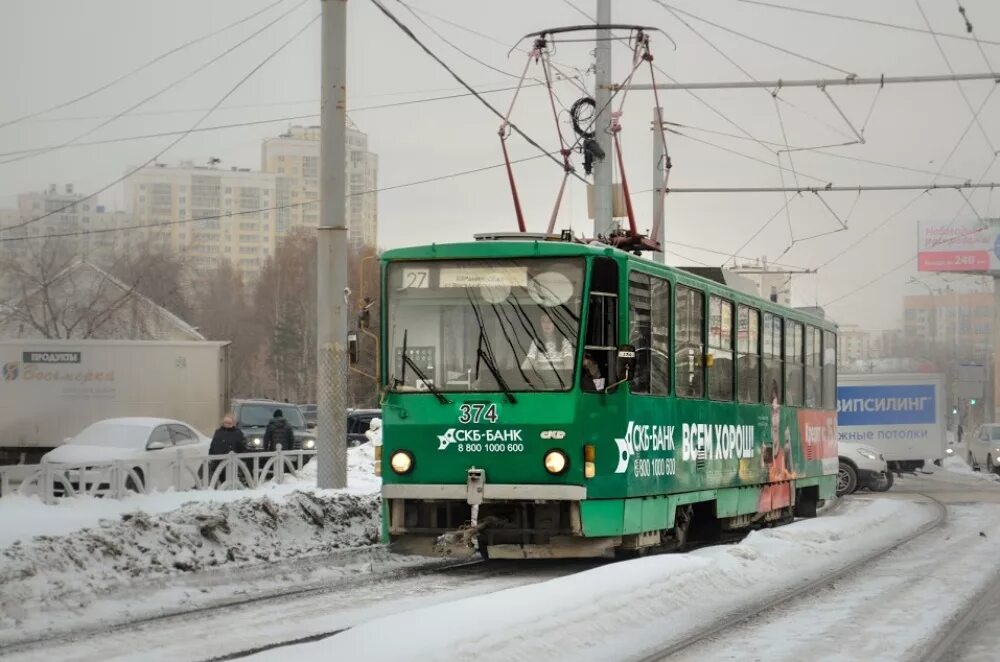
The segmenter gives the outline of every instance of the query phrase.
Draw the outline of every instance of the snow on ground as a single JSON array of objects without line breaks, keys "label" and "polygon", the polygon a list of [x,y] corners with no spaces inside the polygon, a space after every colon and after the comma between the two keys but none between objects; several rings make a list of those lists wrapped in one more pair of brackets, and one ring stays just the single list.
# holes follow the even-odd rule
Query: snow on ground
[{"label": "snow on ground", "polygon": [[430,660],[543,659],[603,660],[654,652],[666,642],[676,640],[727,613],[749,610],[777,591],[786,590],[892,544],[934,518],[936,512],[927,505],[903,500],[854,498],[824,517],[752,533],[739,545],[710,547],[683,555],[660,555],[606,566],[567,577],[373,620],[324,641],[261,653],[252,660],[315,660],[346,659],[385,660],[413,659]]},{"label": "snow on ground", "polygon": [[147,582],[172,578],[175,584],[186,575],[230,569],[276,568],[284,560],[305,558],[378,542],[379,525],[378,479],[373,475],[374,454],[370,444],[349,450],[349,489],[341,491],[315,489],[315,462],[311,462],[298,477],[256,490],[172,492],[133,496],[122,500],[75,497],[48,506],[35,498],[11,496],[0,500],[0,641],[29,625],[41,612],[66,611],[66,621],[84,613],[98,601],[113,602],[114,594]]},{"label": "snow on ground", "polygon": [[[950,505],[946,526],[872,563],[855,574],[827,586],[813,594],[773,610],[690,649],[675,658],[687,662],[706,660],[795,660],[820,659],[826,662],[881,661],[922,659],[936,636],[951,626],[953,618],[989,582],[1000,565],[1000,504]],[[992,643],[992,656],[984,659],[997,660],[996,647],[999,638],[993,628],[984,639]]]}]

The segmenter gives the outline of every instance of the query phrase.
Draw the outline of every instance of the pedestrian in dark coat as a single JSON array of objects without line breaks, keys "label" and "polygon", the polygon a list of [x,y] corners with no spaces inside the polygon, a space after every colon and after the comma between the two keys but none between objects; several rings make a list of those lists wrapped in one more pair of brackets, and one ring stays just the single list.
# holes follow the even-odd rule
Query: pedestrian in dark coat
[{"label": "pedestrian in dark coat", "polygon": [[234,418],[233,414],[228,414],[223,418],[222,426],[215,431],[211,443],[209,453],[211,455],[223,455],[230,452],[239,453],[245,452],[246,446],[245,436],[241,429],[235,427]]},{"label": "pedestrian in dark coat", "polygon": [[263,441],[264,449],[269,452],[277,451],[279,444],[283,450],[293,450],[294,432],[291,426],[284,417],[281,409],[276,409],[266,428]]},{"label": "pedestrian in dark coat", "polygon": [[[223,419],[221,427],[216,430],[211,441],[209,455],[225,455],[231,452],[236,453],[246,452],[244,432],[235,426],[235,418],[233,414],[226,414]],[[224,467],[219,474],[217,485],[221,485],[227,481],[226,469]],[[210,476],[214,475],[221,461],[209,461]],[[240,478],[236,475],[235,479]]]}]

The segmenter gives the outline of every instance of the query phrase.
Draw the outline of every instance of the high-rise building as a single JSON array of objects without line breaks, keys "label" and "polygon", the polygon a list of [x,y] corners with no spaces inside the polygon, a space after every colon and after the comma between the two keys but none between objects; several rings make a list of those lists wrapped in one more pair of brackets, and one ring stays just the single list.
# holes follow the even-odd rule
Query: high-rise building
[{"label": "high-rise building", "polygon": [[[293,126],[286,133],[274,138],[265,139],[262,145],[262,171],[275,175],[277,188],[276,207],[289,207],[276,210],[276,221],[279,234],[284,234],[296,227],[316,228],[319,223],[319,205],[314,202],[319,199],[320,126]],[[347,129],[347,190],[346,211],[351,249],[355,251],[377,245],[377,178],[378,160],[376,155],[368,151],[368,136],[350,124]]]},{"label": "high-rise building", "polygon": [[[61,188],[52,183],[46,190],[18,194],[16,209],[0,210],[0,232],[9,237],[36,237],[32,240],[5,242],[3,248],[9,254],[19,255],[29,253],[31,248],[40,246],[44,237],[51,237],[51,241],[58,241],[64,250],[85,260],[99,261],[109,255],[120,242],[120,233],[107,231],[129,226],[132,220],[126,212],[109,210],[95,200],[75,192],[73,184],[66,184]],[[15,227],[24,222],[30,222],[22,227]]]},{"label": "high-rise building", "polygon": [[211,270],[227,259],[242,273],[247,282],[255,280],[267,258],[275,253],[277,233],[274,206],[277,200],[275,175],[238,168],[228,169],[198,166],[190,162],[182,162],[179,167],[168,167],[160,164],[140,170],[126,180],[126,201],[137,225],[153,225],[143,231],[144,238],[152,245],[190,256],[196,269]]},{"label": "high-rise building", "polygon": [[964,292],[953,291],[924,295],[913,295],[904,297],[904,332],[907,338],[915,341],[937,345],[943,348],[952,348],[964,355],[979,355],[987,353],[993,345],[994,298],[991,292]]}]

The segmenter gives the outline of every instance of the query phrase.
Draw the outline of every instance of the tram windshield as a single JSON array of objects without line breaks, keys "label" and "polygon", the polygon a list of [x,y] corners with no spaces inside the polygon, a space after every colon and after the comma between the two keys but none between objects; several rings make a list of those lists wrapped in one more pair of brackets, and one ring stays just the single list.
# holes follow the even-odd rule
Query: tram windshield
[{"label": "tram windshield", "polygon": [[[560,391],[572,388],[578,343],[584,271],[584,258],[531,258],[523,259],[399,262],[388,265],[386,292],[388,313],[386,326],[389,355],[389,386],[397,390],[435,390],[447,392]],[[403,361],[404,349],[409,360]]]}]

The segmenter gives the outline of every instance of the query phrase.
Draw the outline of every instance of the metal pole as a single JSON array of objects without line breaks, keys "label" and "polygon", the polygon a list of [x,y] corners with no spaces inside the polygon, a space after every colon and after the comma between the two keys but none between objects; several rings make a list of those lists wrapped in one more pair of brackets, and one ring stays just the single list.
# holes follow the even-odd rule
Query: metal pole
[{"label": "metal pole", "polygon": [[[660,132],[662,125],[662,108],[654,107],[652,128],[653,132],[653,225],[657,229],[656,236],[652,238],[658,242],[661,248],[665,248],[664,207],[663,188],[663,179],[665,171],[665,153],[663,140],[661,139]],[[666,254],[661,250],[658,257],[661,262],[666,264]]]},{"label": "metal pole", "polygon": [[[595,138],[606,157],[594,161],[594,236],[608,235],[613,228],[613,147],[610,133],[612,62],[611,56],[612,36],[611,30],[599,28],[596,32],[595,58],[596,64],[594,97],[597,113],[594,126]],[[611,0],[597,0],[597,25],[607,25],[611,24]]]},{"label": "metal pole", "polygon": [[988,188],[990,189],[1000,187],[1000,182],[993,182],[975,183],[968,182],[960,184],[928,184],[894,185],[825,186],[807,187],[710,187],[668,188],[669,194],[690,193],[774,193],[778,192],[799,193],[866,192],[881,191],[932,190],[955,190]]},{"label": "metal pole", "polygon": [[[792,87],[813,87],[871,85],[908,84],[962,81],[992,80],[1000,84],[1000,74],[994,73],[970,73],[972,74],[880,77],[851,77],[827,79],[753,81],[676,83],[655,84],[656,90],[702,90],[725,89],[776,89]],[[630,90],[653,90],[654,84],[635,84],[630,85]],[[612,90],[618,89],[618,85],[611,85]]]},{"label": "metal pole", "polygon": [[994,309],[994,319],[992,332],[993,338],[994,368],[993,402],[994,412],[993,421],[1000,421],[1000,274],[994,274],[993,279]]},{"label": "metal pole", "polygon": [[346,45],[347,0],[322,0],[321,127],[320,154],[320,220],[318,229],[317,308],[317,484],[321,489],[346,487],[347,318],[347,269],[348,263],[346,209]]}]

